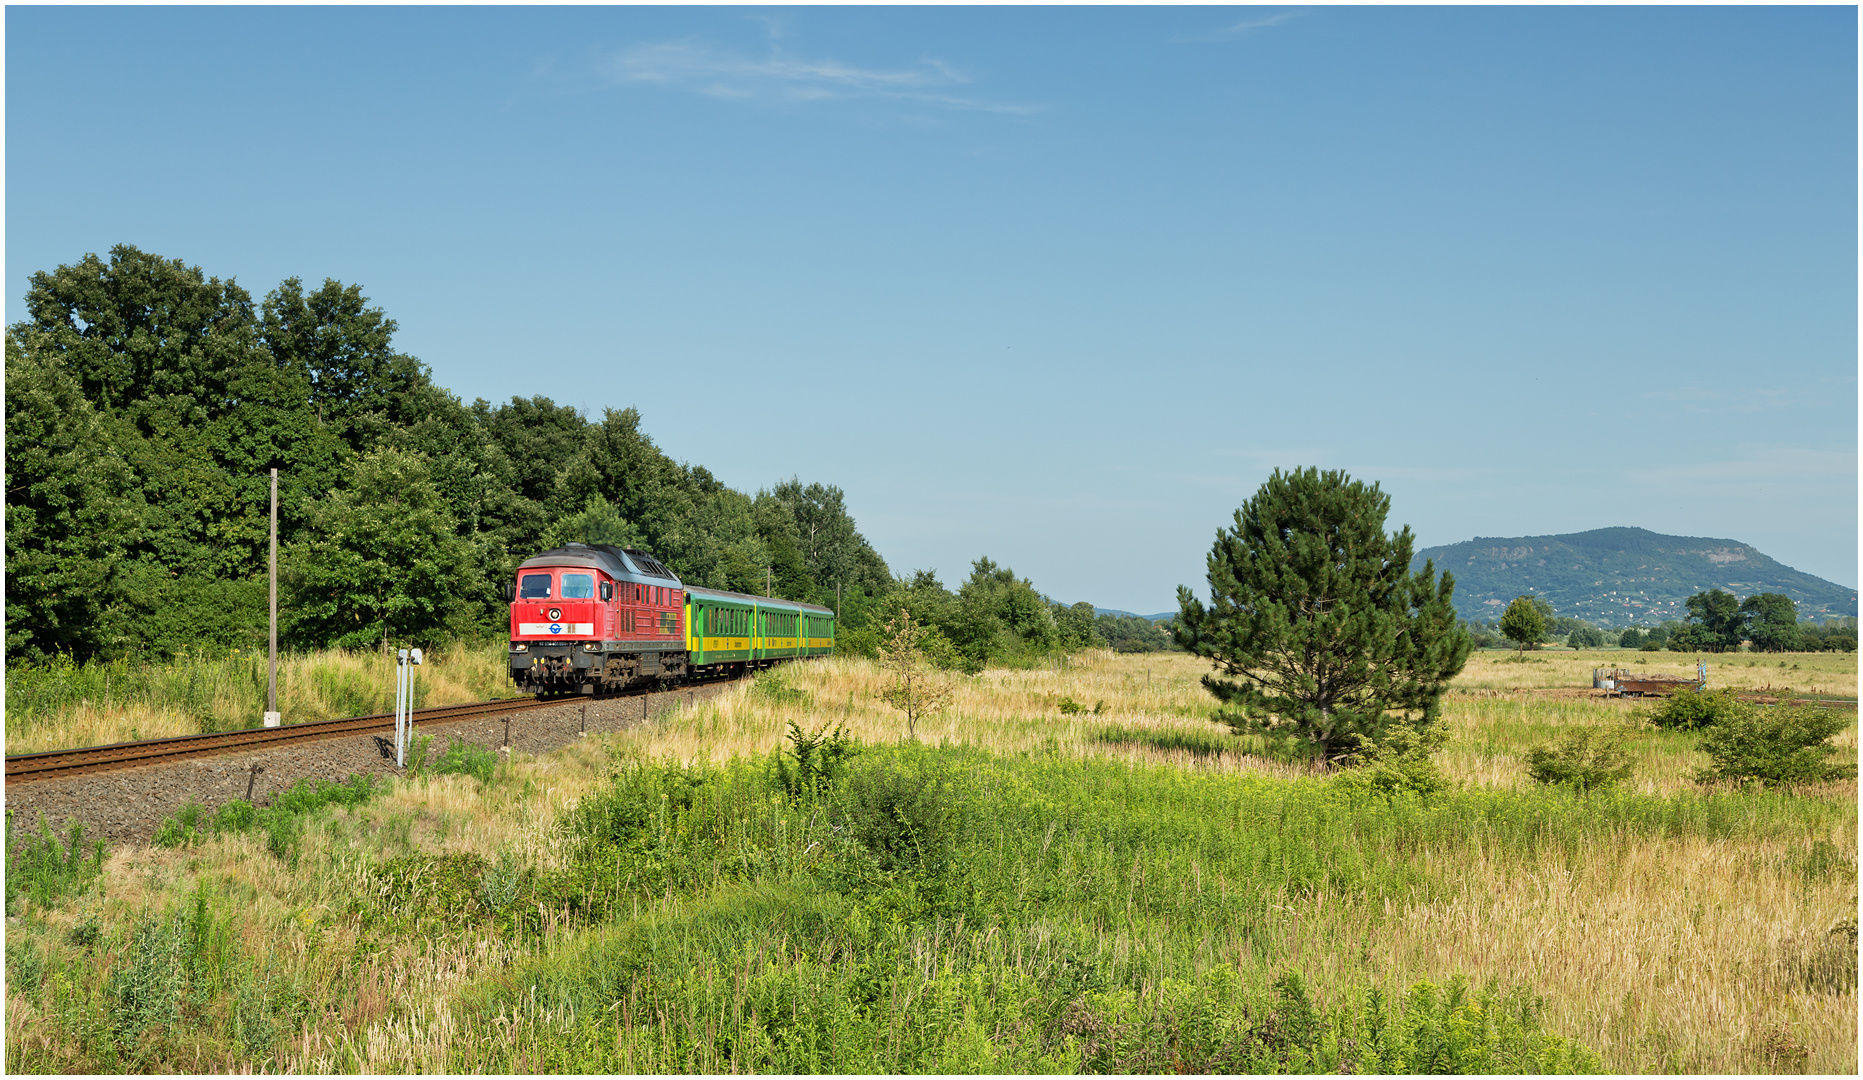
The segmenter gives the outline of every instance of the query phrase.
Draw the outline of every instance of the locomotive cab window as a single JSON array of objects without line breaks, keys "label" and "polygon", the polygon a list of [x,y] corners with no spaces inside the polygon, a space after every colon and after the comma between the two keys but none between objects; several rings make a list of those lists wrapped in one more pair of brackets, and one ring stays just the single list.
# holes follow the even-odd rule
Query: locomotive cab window
[{"label": "locomotive cab window", "polygon": [[526,574],[521,578],[519,595],[519,599],[549,599],[551,595],[551,575],[546,574]]},{"label": "locomotive cab window", "polygon": [[562,578],[562,599],[592,599],[595,594],[594,575],[579,573],[565,573]]}]

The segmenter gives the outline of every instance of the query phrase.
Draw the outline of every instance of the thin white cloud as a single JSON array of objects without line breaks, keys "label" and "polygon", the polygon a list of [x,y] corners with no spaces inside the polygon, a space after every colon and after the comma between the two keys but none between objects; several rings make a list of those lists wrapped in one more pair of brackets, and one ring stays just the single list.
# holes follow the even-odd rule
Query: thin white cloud
[{"label": "thin white cloud", "polygon": [[1257,31],[1281,25],[1308,13],[1306,8],[1267,16],[1254,17],[1211,31],[1195,34],[1180,35],[1170,40],[1177,43],[1218,42],[1231,40],[1251,34]]},{"label": "thin white cloud", "polygon": [[929,57],[910,67],[888,69],[856,66],[830,58],[808,59],[773,47],[770,54],[759,59],[701,42],[687,40],[639,44],[612,53],[598,65],[598,78],[606,85],[652,85],[728,100],[795,103],[859,99],[888,99],[956,110],[1025,114],[1041,111],[1039,106],[1001,103],[954,91],[972,82],[971,77],[941,60]]}]

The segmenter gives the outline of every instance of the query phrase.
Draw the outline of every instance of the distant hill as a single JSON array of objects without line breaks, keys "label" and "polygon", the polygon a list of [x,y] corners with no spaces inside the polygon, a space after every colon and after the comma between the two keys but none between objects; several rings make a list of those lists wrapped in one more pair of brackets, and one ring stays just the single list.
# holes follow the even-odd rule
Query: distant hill
[{"label": "distant hill", "polygon": [[1106,614],[1118,617],[1140,617],[1152,622],[1175,619],[1180,612],[1174,610],[1168,612],[1144,616],[1140,616],[1135,613],[1118,609],[1108,609],[1095,606],[1094,610],[1096,615]]},{"label": "distant hill", "polygon": [[1461,543],[1418,551],[1413,567],[1419,569],[1427,558],[1455,576],[1455,605],[1462,617],[1491,622],[1518,595],[1536,594],[1547,598],[1558,615],[1586,619],[1602,626],[1648,625],[1686,617],[1685,599],[1698,592],[1719,587],[1742,598],[1756,593],[1781,592],[1796,601],[1801,620],[1858,614],[1857,591],[1786,567],[1751,546],[1734,540],[1660,535],[1641,528],[1614,527],[1573,534],[1512,538],[1477,538]]}]

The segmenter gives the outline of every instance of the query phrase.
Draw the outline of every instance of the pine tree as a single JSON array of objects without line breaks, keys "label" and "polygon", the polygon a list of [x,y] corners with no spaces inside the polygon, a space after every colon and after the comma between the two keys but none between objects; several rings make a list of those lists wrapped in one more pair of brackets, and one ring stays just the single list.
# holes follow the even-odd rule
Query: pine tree
[{"label": "pine tree", "polygon": [[1186,586],[1179,589],[1180,613],[1173,632],[1183,648],[1214,661],[1217,671],[1202,683],[1222,704],[1216,717],[1239,732],[1297,744],[1318,758],[1339,761],[1368,741],[1381,740],[1394,722],[1421,730],[1435,722],[1447,683],[1465,664],[1472,643],[1452,609],[1453,577],[1445,572],[1438,583],[1431,563],[1414,575],[1409,570],[1414,540],[1408,528],[1388,537],[1383,530],[1390,500],[1377,486],[1351,480],[1344,472],[1307,469],[1275,474],[1236,512],[1234,529],[1220,529],[1207,563],[1212,604],[1206,608]]}]

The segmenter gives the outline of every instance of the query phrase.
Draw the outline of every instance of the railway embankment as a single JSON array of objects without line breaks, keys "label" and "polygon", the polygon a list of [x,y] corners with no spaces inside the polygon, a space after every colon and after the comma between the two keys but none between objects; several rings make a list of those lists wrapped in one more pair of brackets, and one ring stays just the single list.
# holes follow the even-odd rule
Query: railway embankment
[{"label": "railway embankment", "polygon": [[[74,821],[87,836],[119,843],[148,843],[163,820],[192,801],[210,810],[234,799],[248,798],[260,806],[303,779],[342,781],[353,775],[398,776],[406,772],[395,764],[392,732],[367,732],[64,777],[8,782],[3,796],[16,829],[37,829],[41,814],[57,835],[64,835]],[[622,730],[718,692],[727,682],[649,694],[566,701],[559,705],[515,713],[423,725],[417,733],[433,737],[436,752],[455,739],[496,750],[507,743],[514,754],[546,754],[589,734]]]}]

